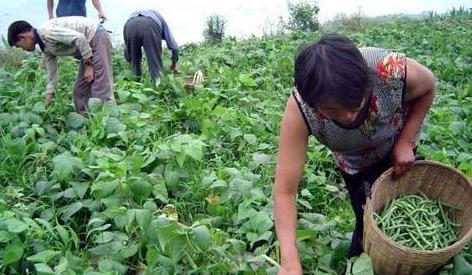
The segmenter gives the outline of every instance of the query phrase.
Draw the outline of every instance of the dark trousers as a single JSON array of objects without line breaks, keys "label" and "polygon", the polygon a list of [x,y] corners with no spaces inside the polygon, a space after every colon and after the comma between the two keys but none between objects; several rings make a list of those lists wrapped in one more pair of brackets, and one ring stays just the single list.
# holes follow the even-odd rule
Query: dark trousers
[{"label": "dark trousers", "polygon": [[359,256],[363,251],[362,239],[363,233],[363,217],[364,211],[363,207],[366,202],[366,193],[371,191],[370,189],[377,178],[385,171],[393,165],[389,155],[387,157],[373,165],[358,173],[353,175],[350,175],[345,173],[341,173],[347,187],[351,202],[354,211],[356,222],[348,257]]},{"label": "dark trousers", "polygon": [[157,23],[149,17],[143,16],[138,16],[128,20],[124,27],[124,37],[125,47],[124,52],[125,58],[131,65],[135,74],[140,78],[142,75],[141,65],[142,53],[142,48],[144,48],[150,74],[153,81],[157,79],[163,67],[161,55],[162,51],[162,31]]}]

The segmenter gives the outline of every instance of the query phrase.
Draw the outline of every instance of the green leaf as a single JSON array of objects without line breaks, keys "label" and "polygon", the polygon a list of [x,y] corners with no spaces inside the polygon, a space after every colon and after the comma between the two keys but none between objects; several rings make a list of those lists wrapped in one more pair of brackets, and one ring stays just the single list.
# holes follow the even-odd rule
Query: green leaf
[{"label": "green leaf", "polygon": [[131,94],[129,91],[125,90],[119,90],[117,91],[118,97],[119,97],[121,101],[125,101]]},{"label": "green leaf", "polygon": [[101,232],[106,230],[111,227],[111,224],[104,224],[104,225],[96,227],[88,231],[86,237],[87,235],[87,238],[95,232]]},{"label": "green leaf", "polygon": [[120,274],[124,274],[126,273],[128,268],[120,263],[116,261],[109,259],[104,259],[99,261],[98,266],[100,271],[104,272],[108,271],[112,271],[116,272]]},{"label": "green leaf", "polygon": [[179,167],[183,167],[184,164],[187,158],[187,155],[182,153],[178,153],[176,156],[177,164],[178,162]]},{"label": "green leaf", "polygon": [[63,193],[63,197],[68,199],[72,199],[77,198],[77,195],[74,189],[73,188],[70,188],[66,189]]},{"label": "green leaf", "polygon": [[328,191],[332,193],[336,193],[340,192],[340,191],[338,187],[333,185],[326,185],[327,192]]},{"label": "green leaf", "polygon": [[7,231],[11,233],[20,233],[24,231],[28,228],[27,224],[20,220],[15,218],[8,218],[0,221],[0,225],[2,228],[6,228]]},{"label": "green leaf", "polygon": [[301,194],[303,197],[312,198],[313,196],[308,189],[303,189],[301,192]]},{"label": "green leaf", "polygon": [[17,158],[21,158],[25,156],[26,154],[26,142],[24,139],[20,138],[13,140],[10,144],[8,148],[8,152],[10,156],[16,156]]},{"label": "green leaf", "polygon": [[155,202],[153,201],[147,201],[143,204],[143,208],[144,208],[151,212],[152,213],[156,211],[157,211],[157,206]]},{"label": "green leaf", "polygon": [[327,218],[323,214],[315,213],[302,213],[299,215],[312,223],[317,224],[322,224],[327,222]]},{"label": "green leaf", "polygon": [[20,260],[22,256],[24,251],[24,247],[22,243],[18,242],[17,242],[9,244],[6,248],[5,247],[3,258],[3,263],[4,265],[8,265],[14,263],[15,263]]},{"label": "green leaf", "polygon": [[95,197],[98,198],[102,198],[106,197],[116,190],[115,189],[119,186],[119,180],[106,181],[102,180],[98,180],[92,184],[91,190]]},{"label": "green leaf", "polygon": [[259,166],[260,165],[267,165],[271,163],[273,161],[271,156],[261,153],[254,153],[252,159],[255,165]]},{"label": "green leaf", "polygon": [[88,105],[90,112],[95,113],[99,112],[102,108],[103,107],[103,103],[100,99],[96,98],[90,98],[88,102]]},{"label": "green leaf", "polygon": [[85,117],[75,112],[71,112],[67,117],[66,122],[67,127],[71,129],[79,129],[83,127],[86,121]]},{"label": "green leaf", "polygon": [[164,181],[154,181],[153,183],[154,187],[153,194],[155,197],[157,199],[164,203],[167,203],[168,201],[168,191]]},{"label": "green leaf", "polygon": [[202,225],[191,229],[193,232],[195,237],[195,241],[199,248],[204,251],[208,250],[211,244],[211,241],[208,228],[206,226]]},{"label": "green leaf", "polygon": [[243,136],[246,141],[250,144],[255,145],[257,142],[257,137],[253,134],[244,134],[244,136]]},{"label": "green leaf", "polygon": [[269,230],[273,227],[273,222],[267,213],[265,212],[260,211],[250,218],[250,224],[252,229],[256,232],[260,234],[261,234]]},{"label": "green leaf", "polygon": [[77,196],[82,200],[84,197],[89,187],[89,183],[87,182],[70,182],[70,184],[74,190]]},{"label": "green leaf", "polygon": [[136,209],[135,212],[135,217],[136,221],[141,228],[145,230],[147,229],[151,221],[152,217],[152,215],[150,211],[146,209]]},{"label": "green leaf", "polygon": [[61,219],[65,222],[67,221],[84,206],[82,202],[76,202],[62,208],[61,211],[62,212]]},{"label": "green leaf", "polygon": [[316,239],[316,233],[311,230],[304,230],[300,229],[296,231],[296,235],[297,241],[303,241],[309,239],[313,240]]},{"label": "green leaf", "polygon": [[81,169],[82,167],[82,161],[76,157],[72,157],[69,152],[56,156],[53,160],[54,168],[53,173],[57,176],[58,180],[65,181],[71,177],[74,171],[74,169]]},{"label": "green leaf", "polygon": [[67,229],[61,225],[59,223],[56,227],[56,229],[60,236],[63,243],[66,245],[69,243],[70,239],[70,235]]},{"label": "green leaf", "polygon": [[350,240],[344,239],[339,242],[339,243],[335,248],[332,256],[330,266],[333,267],[337,267],[341,265],[345,260],[348,256],[349,249],[350,245]]},{"label": "green leaf", "polygon": [[35,190],[38,195],[42,195],[49,187],[49,182],[45,181],[38,181],[35,185]]},{"label": "green leaf", "polygon": [[152,247],[151,247],[147,249],[146,256],[146,261],[149,267],[150,266],[155,266],[157,261],[157,258],[159,254],[158,250]]},{"label": "green leaf", "polygon": [[183,145],[183,149],[185,153],[193,159],[197,161],[201,161],[203,158],[203,153],[202,146],[196,143],[191,143],[193,144]]},{"label": "green leaf", "polygon": [[152,187],[150,183],[145,180],[145,178],[130,178],[129,188],[133,194],[140,198],[145,198],[149,197],[152,192]]},{"label": "green leaf", "polygon": [[239,82],[246,86],[250,87],[254,87],[257,86],[257,85],[253,78],[248,74],[240,74],[239,78]]},{"label": "green leaf", "polygon": [[125,214],[123,215],[116,216],[114,219],[114,221],[116,225],[119,229],[123,229],[126,226],[130,226],[133,221],[135,217],[135,212],[132,208],[131,210],[127,210]]},{"label": "green leaf", "polygon": [[135,255],[138,251],[138,245],[132,243],[122,248],[116,256],[118,257],[116,258],[122,261]]},{"label": "green leaf", "polygon": [[28,257],[27,256],[27,260],[32,262],[39,263],[47,263],[53,258],[57,255],[61,254],[61,252],[60,251],[46,250],[33,255]]},{"label": "green leaf", "polygon": [[97,244],[102,244],[111,242],[114,239],[115,235],[113,232],[106,231],[104,232],[100,232],[100,233],[96,235],[94,242]]},{"label": "green leaf", "polygon": [[263,241],[261,240],[268,241],[269,241],[273,234],[271,231],[266,231],[260,235],[258,235],[256,234],[251,240],[250,238],[251,244],[250,242],[251,247],[258,241]]},{"label": "green leaf", "polygon": [[43,274],[45,275],[54,274],[54,272],[52,268],[45,264],[41,263],[37,264],[34,265],[37,274],[41,275]]},{"label": "green leaf", "polygon": [[69,268],[69,264],[67,258],[65,257],[61,257],[58,264],[54,267],[54,270],[56,274],[62,274]]},{"label": "green leaf", "polygon": [[359,256],[359,257],[355,259],[353,264],[351,274],[354,275],[374,275],[372,261],[370,257],[366,254],[364,253]]},{"label": "green leaf", "polygon": [[15,237],[16,239],[16,235],[3,230],[0,230],[0,243],[6,243],[14,239]]},{"label": "green leaf", "polygon": [[111,117],[107,120],[105,128],[107,132],[110,133],[114,134],[118,134],[125,131],[126,127],[125,125],[120,122],[117,118]]},{"label": "green leaf", "polygon": [[461,253],[457,255],[456,255],[453,260],[454,267],[453,271],[453,275],[468,275],[472,274],[472,265],[465,259],[463,254]]},{"label": "green leaf", "polygon": [[309,202],[305,200],[301,199],[298,199],[297,202],[306,208],[310,210],[314,209],[313,208]]}]

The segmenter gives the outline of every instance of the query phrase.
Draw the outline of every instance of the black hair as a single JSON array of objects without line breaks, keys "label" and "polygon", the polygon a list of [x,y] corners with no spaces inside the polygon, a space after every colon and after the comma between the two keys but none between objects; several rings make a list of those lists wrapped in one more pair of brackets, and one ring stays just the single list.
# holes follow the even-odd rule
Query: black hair
[{"label": "black hair", "polygon": [[19,39],[18,35],[28,32],[32,30],[33,28],[31,24],[25,21],[19,20],[21,21],[16,21],[11,24],[8,29],[8,44],[13,47],[18,41]]},{"label": "black hair", "polygon": [[362,101],[370,91],[372,83],[372,71],[367,65],[361,53],[351,40],[345,36],[337,34],[329,34],[323,36],[316,42],[302,48],[296,57],[294,79],[295,77],[295,86],[303,100],[313,108],[318,103],[330,98],[334,98],[342,107],[349,108],[356,108],[360,106]]}]

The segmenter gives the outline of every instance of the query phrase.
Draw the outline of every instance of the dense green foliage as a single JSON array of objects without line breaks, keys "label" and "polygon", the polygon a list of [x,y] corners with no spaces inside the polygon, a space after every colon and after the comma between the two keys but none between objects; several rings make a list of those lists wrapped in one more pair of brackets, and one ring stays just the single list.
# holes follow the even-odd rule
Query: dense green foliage
[{"label": "dense green foliage", "polygon": [[[182,51],[180,71],[190,74],[201,68],[209,79],[192,93],[185,92],[184,81],[177,76],[165,75],[157,89],[148,81],[143,84],[131,81],[130,71],[120,54],[114,56],[116,106],[92,101],[89,114],[84,117],[73,112],[71,89],[75,76],[76,60],[62,59],[60,66],[60,79],[55,101],[46,107],[43,99],[45,70],[38,70],[39,58],[29,58],[18,70],[0,69],[0,270],[4,274],[24,273],[61,274],[118,274],[142,272],[146,274],[215,274],[241,272],[276,273],[279,251],[273,226],[272,207],[272,189],[280,119],[292,85],[293,59],[299,45],[318,37],[317,33],[247,39],[243,41],[229,40],[218,46],[187,45]],[[420,153],[429,158],[453,165],[472,177],[472,48],[470,44],[472,20],[440,20],[407,23],[391,23],[370,27],[358,33],[346,33],[360,46],[374,46],[392,48],[403,52],[430,68],[437,76],[437,95],[425,126]],[[309,146],[308,161],[298,197],[299,219],[298,242],[304,268],[308,272],[322,274],[343,274],[346,267],[345,255],[354,221],[347,197],[330,153],[313,139]],[[469,249],[460,262],[472,261]]]},{"label": "dense green foliage", "polygon": [[288,28],[292,30],[305,31],[317,31],[319,28],[318,14],[320,10],[317,1],[313,1],[303,0],[304,1],[292,2],[288,2],[288,7],[289,17]]}]

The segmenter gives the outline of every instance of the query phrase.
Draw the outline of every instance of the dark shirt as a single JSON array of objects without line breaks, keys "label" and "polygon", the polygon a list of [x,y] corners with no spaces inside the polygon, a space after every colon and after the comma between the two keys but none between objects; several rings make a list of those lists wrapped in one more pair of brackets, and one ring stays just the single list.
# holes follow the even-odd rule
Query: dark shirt
[{"label": "dark shirt", "polygon": [[71,16],[82,16],[86,17],[86,0],[59,0],[58,5],[56,9],[56,16],[58,17]]}]

